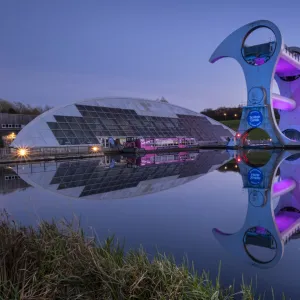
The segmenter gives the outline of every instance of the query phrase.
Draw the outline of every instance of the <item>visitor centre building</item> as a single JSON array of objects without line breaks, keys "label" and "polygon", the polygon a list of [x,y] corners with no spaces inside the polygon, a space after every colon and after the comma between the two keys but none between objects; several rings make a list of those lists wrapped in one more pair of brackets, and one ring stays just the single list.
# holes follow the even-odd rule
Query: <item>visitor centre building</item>
[{"label": "visitor centre building", "polygon": [[49,110],[36,118],[23,128],[12,143],[11,147],[18,148],[25,147],[34,148],[77,146],[95,146],[108,147],[112,145],[122,145],[129,137],[142,139],[147,142],[156,143],[164,146],[184,144],[198,144],[212,143],[227,144],[229,138],[235,135],[234,131],[202,114],[164,102],[141,99],[125,98],[100,98],[78,102]]}]

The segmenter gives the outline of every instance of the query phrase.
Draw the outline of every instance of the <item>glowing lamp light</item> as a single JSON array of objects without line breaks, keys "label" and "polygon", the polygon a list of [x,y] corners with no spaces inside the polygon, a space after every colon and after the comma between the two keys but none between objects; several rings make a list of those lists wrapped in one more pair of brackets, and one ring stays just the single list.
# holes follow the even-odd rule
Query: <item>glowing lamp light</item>
[{"label": "glowing lamp light", "polygon": [[18,154],[18,156],[23,157],[27,156],[29,152],[28,149],[24,148],[19,148],[17,152]]},{"label": "glowing lamp light", "polygon": [[225,166],[224,169],[227,170],[227,166]]},{"label": "glowing lamp light", "polygon": [[239,134],[238,132],[236,135],[237,138],[240,138],[241,136],[240,132]]},{"label": "glowing lamp light", "polygon": [[236,168],[239,166],[235,165],[235,169]]},{"label": "glowing lamp light", "polygon": [[95,146],[93,147],[92,148],[93,153],[94,152],[98,152],[99,151],[99,147]]},{"label": "glowing lamp light", "polygon": [[237,159],[238,164],[240,161],[241,163],[241,158],[239,156]]}]

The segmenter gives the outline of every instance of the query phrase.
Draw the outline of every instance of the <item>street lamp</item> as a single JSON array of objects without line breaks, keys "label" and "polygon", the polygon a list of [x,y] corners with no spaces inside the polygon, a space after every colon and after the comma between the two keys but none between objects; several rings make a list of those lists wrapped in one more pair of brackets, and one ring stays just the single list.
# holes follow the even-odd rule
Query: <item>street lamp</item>
[{"label": "street lamp", "polygon": [[99,151],[99,147],[95,146],[93,146],[92,149],[93,152],[98,152]]},{"label": "street lamp", "polygon": [[18,148],[17,151],[17,155],[20,157],[25,157],[29,154],[29,150],[26,148]]},{"label": "street lamp", "polygon": [[226,119],[227,113],[224,113],[225,121]]},{"label": "street lamp", "polygon": [[238,117],[238,115],[236,114],[234,114],[234,117]]}]

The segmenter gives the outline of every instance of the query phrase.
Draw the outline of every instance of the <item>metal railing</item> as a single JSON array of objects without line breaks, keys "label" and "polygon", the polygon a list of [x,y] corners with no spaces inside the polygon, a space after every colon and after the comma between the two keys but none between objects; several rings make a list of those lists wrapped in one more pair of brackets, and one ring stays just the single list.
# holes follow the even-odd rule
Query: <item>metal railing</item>
[{"label": "metal railing", "polygon": [[300,55],[298,53],[292,52],[290,51],[287,45],[284,45],[284,48],[285,52],[291,56],[293,57],[291,58],[293,58],[299,62],[300,62]]},{"label": "metal railing", "polygon": [[7,159],[13,159],[20,158],[24,157],[24,159],[28,158],[43,157],[54,157],[52,158],[61,157],[75,156],[82,155],[95,154],[103,153],[104,148],[97,146],[67,146],[65,147],[41,148],[29,148],[23,153],[26,155],[20,155],[21,153],[19,149],[11,148],[0,148],[0,160]]},{"label": "metal railing", "polygon": [[10,156],[11,156],[11,148],[0,148],[0,159],[3,158]]}]

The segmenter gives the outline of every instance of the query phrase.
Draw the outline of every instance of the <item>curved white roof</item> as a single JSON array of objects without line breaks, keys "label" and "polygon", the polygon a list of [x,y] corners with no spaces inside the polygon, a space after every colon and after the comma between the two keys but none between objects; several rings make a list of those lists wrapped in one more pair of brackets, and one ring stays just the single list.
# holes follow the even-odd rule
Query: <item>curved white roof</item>
[{"label": "curved white roof", "polygon": [[[222,130],[225,129],[227,137],[236,133],[224,125],[223,125],[199,113],[171,104],[157,101],[134,98],[106,98],[99,98],[80,101],[75,103],[54,108],[37,117],[22,129],[12,144],[13,147],[20,147],[24,146],[31,147],[56,147],[61,146],[58,142],[52,131],[46,122],[57,122],[54,116],[66,116],[83,117],[75,105],[82,105],[135,110],[134,111],[139,115],[144,116],[178,118],[178,115],[197,116],[205,118],[212,126],[216,125],[221,126]],[[216,126],[211,128],[207,128],[207,130],[211,130]]]}]

